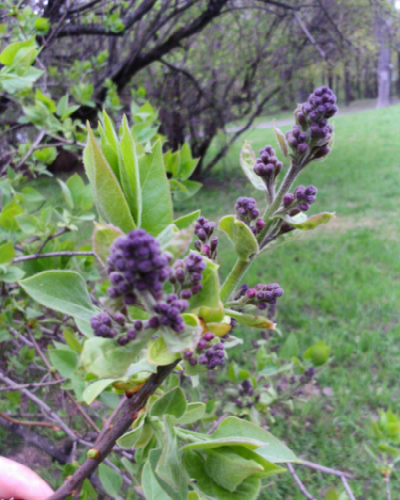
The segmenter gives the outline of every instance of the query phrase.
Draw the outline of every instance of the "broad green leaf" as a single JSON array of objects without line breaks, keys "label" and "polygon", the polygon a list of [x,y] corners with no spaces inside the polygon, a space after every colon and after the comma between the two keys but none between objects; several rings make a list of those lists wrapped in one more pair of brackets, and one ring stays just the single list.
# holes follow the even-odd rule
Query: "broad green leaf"
[{"label": "broad green leaf", "polygon": [[131,449],[137,446],[139,439],[142,441],[141,437],[144,430],[145,425],[148,426],[145,422],[146,416],[143,412],[135,421],[133,425],[131,430],[127,432],[117,440],[117,445],[124,449]]},{"label": "broad green leaf", "polygon": [[141,227],[156,237],[165,227],[173,222],[172,203],[169,188],[169,183],[165,172],[161,148],[161,141],[158,141],[153,147],[151,152],[145,154],[139,158],[140,175],[140,179],[142,194],[142,212]]},{"label": "broad green leaf", "polygon": [[75,174],[66,181],[66,184],[71,194],[72,199],[74,207],[79,207],[83,210],[89,210],[93,205],[93,199],[91,191],[90,185],[85,185],[82,178],[77,174]]},{"label": "broad green leaf", "polygon": [[16,217],[23,213],[22,207],[15,202],[11,202],[10,204],[3,208],[2,212],[0,212],[0,226],[7,230],[12,231],[18,230],[19,226]]},{"label": "broad green leaf", "polygon": [[254,172],[253,168],[256,162],[256,158],[254,153],[249,143],[245,141],[240,154],[240,163],[243,170],[245,174],[256,189],[266,192],[267,188],[261,177],[257,176]]},{"label": "broad green leaf", "polygon": [[187,425],[193,423],[202,418],[205,413],[206,407],[205,403],[197,402],[193,403],[188,403],[186,411],[183,416],[179,418],[180,419],[175,418],[175,424],[183,424]]},{"label": "broad green leaf", "polygon": [[184,497],[187,497],[187,483],[184,477],[180,461],[178,457],[178,444],[171,416],[165,415],[163,419],[164,427],[164,440],[162,449],[162,453],[158,461],[155,471],[158,476],[166,482],[177,492],[185,492]]},{"label": "broad green leaf", "polygon": [[38,222],[36,218],[33,215],[29,214],[22,213],[22,214],[16,216],[15,219],[18,225],[23,232],[28,235],[34,234],[37,230],[37,226]]},{"label": "broad green leaf", "polygon": [[105,379],[99,380],[93,383],[86,388],[83,394],[83,398],[87,405],[89,405],[108,387],[118,379],[112,378]]},{"label": "broad green leaf", "polygon": [[195,223],[199,217],[201,212],[202,211],[198,210],[183,216],[175,220],[174,223],[177,227],[180,230],[184,229]]},{"label": "broad green leaf", "polygon": [[[201,189],[202,185],[200,182],[192,181],[188,180],[184,180],[179,182],[175,181],[179,185],[179,189],[174,190],[174,196],[177,201],[182,201],[194,195]],[[170,182],[174,180],[172,179]]]},{"label": "broad green leaf", "polygon": [[94,222],[93,243],[93,249],[96,255],[105,268],[107,265],[107,259],[110,253],[110,247],[116,238],[123,235],[123,232],[119,228],[114,226],[110,224],[100,223]]},{"label": "broad green leaf", "polygon": [[66,342],[69,347],[75,351],[79,353],[82,351],[82,346],[78,339],[77,338],[74,331],[69,327],[68,327],[63,331],[63,335]]},{"label": "broad green leaf", "polygon": [[326,345],[324,340],[312,346],[303,354],[303,358],[310,360],[313,366],[317,367],[321,366],[325,364],[329,358],[331,347]]},{"label": "broad green leaf", "polygon": [[253,460],[244,458],[236,453],[228,447],[222,447],[220,448],[208,450],[206,454],[205,469],[208,475],[218,484],[229,491],[233,493],[243,480],[258,472],[263,471],[263,467]]},{"label": "broad green leaf", "polygon": [[140,181],[139,163],[137,158],[136,145],[131,134],[126,117],[124,114],[122,126],[123,132],[121,140],[121,149],[123,161],[120,170],[121,183],[130,209],[135,222],[139,228],[141,224],[142,206],[142,195]]},{"label": "broad green leaf", "polygon": [[149,329],[137,339],[128,343],[126,346],[119,346],[115,340],[111,339],[96,337],[89,338],[84,344],[81,356],[81,363],[87,372],[96,375],[100,378],[119,378],[125,375],[129,367],[135,360],[154,332],[154,330]]},{"label": "broad green leaf", "polygon": [[263,316],[255,316],[248,314],[238,312],[231,309],[225,309],[225,313],[236,320],[240,323],[250,327],[265,329],[263,328],[271,329],[275,329],[274,323],[267,318]]},{"label": "broad green leaf", "polygon": [[23,42],[18,42],[10,44],[1,52],[0,57],[0,63],[6,65],[11,65],[14,61],[14,59],[19,50],[29,48],[34,48],[36,45],[36,38],[35,36]]},{"label": "broad green leaf", "polygon": [[264,346],[261,346],[258,350],[256,356],[256,370],[259,371],[263,369],[266,365],[268,361],[269,357]]},{"label": "broad green leaf", "polygon": [[142,485],[146,500],[172,500],[171,498],[160,485],[156,478],[151,466],[149,462],[146,462],[143,469],[142,476]]},{"label": "broad green leaf", "polygon": [[25,273],[22,269],[16,266],[8,266],[5,273],[3,274],[0,273],[0,281],[3,281],[7,283],[12,283],[16,282],[20,280],[24,277]]},{"label": "broad green leaf", "polygon": [[293,357],[297,357],[299,353],[299,347],[296,335],[293,333],[291,333],[286,340],[279,352],[279,354],[280,358],[288,360],[292,358]]},{"label": "broad green leaf", "polygon": [[206,467],[206,460],[198,451],[185,451],[183,455],[183,464],[188,481],[190,481],[193,488],[210,500],[256,500],[260,487],[260,480],[254,477],[250,477],[241,482],[235,491],[231,492],[221,486],[212,479],[207,472]]},{"label": "broad green leaf", "polygon": [[293,218],[286,216],[283,219],[296,228],[300,230],[313,230],[318,226],[322,224],[326,224],[333,218],[335,218],[335,213],[324,212],[319,214],[312,216],[305,221],[300,223],[293,222]]},{"label": "broad green leaf", "polygon": [[193,239],[194,231],[194,226],[178,231],[175,225],[170,225],[162,232],[164,233],[167,229],[171,227],[175,228],[175,232],[172,237],[169,241],[162,244],[162,250],[168,252],[172,254],[175,259],[186,253]]},{"label": "broad green leaf", "polygon": [[225,232],[231,241],[240,260],[248,262],[252,257],[258,253],[259,249],[258,243],[255,236],[247,224],[239,220],[233,215],[222,218],[219,224],[219,229]]},{"label": "broad green leaf", "polygon": [[116,150],[109,142],[105,132],[101,124],[99,122],[98,127],[98,131],[100,135],[100,144],[101,150],[106,160],[118,181],[120,182],[120,167],[119,163],[118,154]]},{"label": "broad green leaf", "polygon": [[84,336],[89,338],[94,336],[94,333],[89,321],[82,320],[78,318],[75,317],[75,322],[78,329],[80,333],[82,333]]},{"label": "broad green leaf", "polygon": [[117,179],[103,155],[96,141],[90,126],[88,126],[88,142],[84,152],[84,162],[87,174],[94,193],[94,197],[99,213],[107,222],[119,227],[122,231],[127,232],[132,230],[136,227],[129,209],[127,202]]},{"label": "broad green leaf", "polygon": [[261,478],[267,477],[274,474],[283,473],[287,472],[287,469],[281,467],[269,461],[257,454],[256,450],[251,450],[242,446],[236,446],[229,448],[242,457],[248,460],[252,460],[256,462],[261,466],[262,470],[256,473],[254,477]]},{"label": "broad green leaf", "polygon": [[203,287],[199,293],[193,296],[193,297],[189,302],[189,310],[194,310],[201,307],[207,307],[213,309],[220,309],[220,299],[219,290],[220,288],[218,271],[219,267],[216,263],[205,257],[206,267],[203,273],[203,278],[201,283]]},{"label": "broad green leaf", "polygon": [[185,413],[187,408],[187,404],[185,396],[181,388],[179,387],[175,387],[166,393],[154,402],[150,410],[150,415],[160,417],[164,415],[172,415],[178,419],[182,417]]},{"label": "broad green leaf", "polygon": [[78,363],[78,359],[76,353],[69,350],[55,349],[51,349],[49,352],[49,356],[52,364],[61,375],[66,378],[71,378],[75,372]]},{"label": "broad green leaf", "polygon": [[90,321],[91,317],[98,312],[98,309],[93,305],[89,295],[85,281],[78,273],[71,271],[47,271],[37,274],[20,282],[21,287],[35,300],[41,304],[49,308],[85,321]]},{"label": "broad green leaf", "polygon": [[180,158],[178,175],[182,180],[186,180],[190,178],[194,171],[199,161],[199,158],[193,159],[189,144],[186,141],[181,148],[180,153]]},{"label": "broad green leaf", "polygon": [[9,242],[2,245],[0,245],[0,265],[7,264],[11,263],[13,260],[15,256],[15,251],[12,242]]},{"label": "broad green leaf", "polygon": [[168,348],[165,341],[163,337],[160,337],[151,341],[147,349],[147,362],[155,365],[164,366],[173,363],[175,360],[180,358],[179,354],[169,352]]},{"label": "broad green leaf", "polygon": [[120,490],[121,490],[123,480],[122,479],[122,475],[107,465],[102,463],[99,466],[99,476],[102,484],[107,493],[112,497],[118,499]]}]

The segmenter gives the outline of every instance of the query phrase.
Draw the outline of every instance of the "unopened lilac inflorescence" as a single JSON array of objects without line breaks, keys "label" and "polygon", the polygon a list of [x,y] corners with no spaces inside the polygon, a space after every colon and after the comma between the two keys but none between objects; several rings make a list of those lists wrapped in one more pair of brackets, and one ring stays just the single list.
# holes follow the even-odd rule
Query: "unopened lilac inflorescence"
[{"label": "unopened lilac inflorescence", "polygon": [[207,219],[201,215],[196,222],[195,227],[195,235],[200,239],[194,242],[194,246],[198,252],[207,257],[215,260],[217,255],[218,239],[217,237],[212,237],[215,228],[215,224]]},{"label": "unopened lilac inflorescence", "polygon": [[284,209],[288,209],[290,215],[294,215],[300,211],[306,211],[310,208],[311,204],[315,202],[317,193],[318,192],[317,188],[311,185],[307,187],[300,185],[295,188],[294,193],[288,193],[284,195],[282,203]]},{"label": "unopened lilac inflorescence", "polygon": [[282,297],[283,293],[283,290],[277,283],[265,285],[263,284],[259,284],[254,288],[250,288],[245,284],[241,286],[238,292],[236,299],[245,304],[249,304],[256,305],[259,309],[264,310],[270,305],[276,305],[278,298]]},{"label": "unopened lilac inflorescence", "polygon": [[152,236],[142,229],[132,231],[125,236],[118,237],[110,249],[111,253],[107,261],[108,265],[108,270],[112,286],[108,291],[108,295],[112,298],[124,297],[125,303],[130,304],[134,304],[136,300],[135,291],[143,292],[146,291],[150,292],[156,300],[162,298],[163,294],[163,283],[169,278],[171,270],[169,266],[170,258],[168,254],[162,252],[159,242]]},{"label": "unopened lilac inflorescence", "polygon": [[254,167],[254,171],[258,176],[267,178],[271,177],[275,178],[279,173],[282,167],[282,162],[278,160],[275,154],[275,150],[269,145],[259,151],[260,157],[256,161],[256,163]]},{"label": "unopened lilac inflorescence", "polygon": [[195,352],[189,351],[185,352],[184,357],[192,367],[198,364],[205,365],[207,369],[212,370],[218,366],[223,366],[225,362],[225,352],[223,343],[211,332],[206,332],[201,337],[194,351]]},{"label": "unopened lilac inflorescence", "polygon": [[206,267],[206,262],[202,255],[192,252],[182,260],[178,260],[173,264],[172,273],[170,277],[170,281],[174,286],[176,291],[181,299],[188,300],[194,295],[200,292],[202,288],[201,282],[203,277],[203,272]]},{"label": "unopened lilac inflorescence", "polygon": [[291,131],[286,134],[286,138],[289,145],[295,153],[301,156],[306,153],[310,153],[310,159],[317,159],[326,156],[330,150],[329,144],[333,133],[333,126],[328,124],[328,119],[334,116],[338,110],[336,103],[337,98],[331,89],[326,86],[322,86],[314,91],[310,96],[307,102],[302,104],[295,113],[296,124]]},{"label": "unopened lilac inflorescence", "polygon": [[256,205],[256,202],[254,198],[240,197],[237,200],[235,205],[236,215],[238,219],[246,224],[251,228],[252,232],[256,235],[264,228],[265,224],[262,218],[259,218],[260,212]]}]

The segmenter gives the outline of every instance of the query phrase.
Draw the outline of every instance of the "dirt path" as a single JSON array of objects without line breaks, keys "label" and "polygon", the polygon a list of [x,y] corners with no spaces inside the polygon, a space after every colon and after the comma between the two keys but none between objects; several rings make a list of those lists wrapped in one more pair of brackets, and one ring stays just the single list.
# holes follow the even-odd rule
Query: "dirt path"
[{"label": "dirt path", "polygon": [[[370,100],[372,101],[364,102],[366,101],[352,103],[350,106],[346,107],[342,106],[336,116],[340,116],[348,114],[357,113],[371,110],[376,109],[376,100]],[[250,130],[255,128],[260,129],[271,128],[273,119],[271,117],[271,121],[267,121],[256,124],[251,127]],[[289,119],[277,120],[273,124],[278,127],[294,124],[294,118],[287,118]],[[227,133],[234,133],[240,130],[242,127],[233,127],[227,129]],[[392,99],[392,105],[400,104],[400,99],[396,97]]]}]

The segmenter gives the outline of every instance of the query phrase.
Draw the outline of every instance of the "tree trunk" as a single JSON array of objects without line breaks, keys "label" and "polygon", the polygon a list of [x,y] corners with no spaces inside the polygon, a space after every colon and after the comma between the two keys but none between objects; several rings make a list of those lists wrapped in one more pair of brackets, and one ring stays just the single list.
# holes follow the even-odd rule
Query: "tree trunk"
[{"label": "tree trunk", "polygon": [[379,108],[387,106],[390,104],[391,90],[391,73],[389,35],[389,27],[385,18],[383,18],[383,14],[375,16],[375,33],[378,45],[379,45],[378,66],[378,95],[376,107]]},{"label": "tree trunk", "polygon": [[399,98],[400,96],[400,51],[398,51],[397,54],[397,94]]},{"label": "tree trunk", "polygon": [[334,80],[333,68],[330,65],[328,68],[328,84],[329,88],[333,90]]},{"label": "tree trunk", "polygon": [[349,63],[346,63],[344,69],[344,85],[345,103],[346,107],[350,105],[350,104],[353,99],[351,88],[351,80],[349,67]]}]

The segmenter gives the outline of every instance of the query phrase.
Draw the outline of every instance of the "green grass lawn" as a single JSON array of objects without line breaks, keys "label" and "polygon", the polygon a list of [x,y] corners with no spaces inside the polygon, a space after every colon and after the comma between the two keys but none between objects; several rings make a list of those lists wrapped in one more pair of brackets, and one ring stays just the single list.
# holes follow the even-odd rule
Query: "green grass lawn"
[{"label": "green grass lawn", "polygon": [[[310,212],[335,211],[338,217],[328,225],[309,233],[300,241],[285,245],[255,263],[245,280],[250,286],[260,282],[278,282],[286,291],[280,302],[278,322],[284,334],[295,333],[302,348],[324,338],[332,345],[333,361],[318,377],[319,385],[332,388],[332,396],[315,396],[302,408],[278,421],[270,430],[282,438],[303,458],[333,467],[346,469],[362,480],[351,483],[357,498],[380,499],[384,497],[383,482],[362,445],[369,436],[370,419],[381,408],[400,411],[399,393],[400,357],[400,261],[399,254],[400,232],[399,210],[400,180],[400,106],[346,115],[335,119],[335,146],[327,161],[311,164],[301,176],[298,183],[316,185],[319,190],[318,197]],[[215,169],[212,178],[208,179],[198,198],[190,200],[178,209],[188,211],[200,203],[203,215],[215,221],[224,213],[232,213],[237,196],[253,196],[262,203],[262,195],[251,187],[241,172],[238,161],[240,146],[239,142]],[[279,481],[264,498],[273,499],[302,499],[290,479]],[[267,144],[276,145],[272,131],[255,129],[248,133],[246,138],[256,151]],[[302,476],[317,496],[321,499],[321,489],[335,483],[332,477],[323,480],[321,475],[301,470]],[[235,260],[229,243],[221,236],[220,262],[225,275]],[[393,475],[393,498],[400,498],[399,475]],[[247,337],[257,338],[257,331],[241,331]]]},{"label": "green grass lawn", "polygon": [[[362,444],[368,441],[370,420],[380,408],[400,411],[399,393],[400,357],[400,261],[399,254],[400,232],[399,206],[400,184],[400,104],[389,108],[344,115],[335,120],[336,136],[334,149],[327,161],[311,164],[301,176],[298,183],[316,185],[319,190],[318,197],[310,212],[335,211],[338,217],[328,225],[306,234],[302,240],[281,247],[257,261],[250,270],[245,281],[249,284],[278,282],[286,291],[279,305],[278,323],[285,339],[289,333],[295,332],[302,350],[319,340],[325,339],[332,347],[333,361],[318,377],[320,388],[330,388],[329,396],[315,395],[293,413],[282,416],[271,427],[271,431],[285,441],[302,458],[351,472],[360,480],[351,482],[357,498],[378,500],[384,498],[384,485]],[[239,164],[240,141],[215,168],[197,197],[177,206],[178,213],[186,213],[201,206],[203,215],[217,222],[222,215],[233,212],[237,196],[253,196],[263,205],[262,194],[254,190],[241,172]],[[276,480],[261,498],[271,500],[304,498],[298,493],[291,476]],[[325,488],[339,483],[332,478],[298,468],[299,473],[316,497],[323,498]],[[277,144],[271,130],[253,129],[243,139],[248,139],[256,151],[267,144]],[[222,271],[225,276],[235,261],[229,242],[221,235],[219,257]],[[245,361],[251,338],[258,338],[259,332],[252,330],[241,330],[245,340],[245,353],[239,357]],[[46,179],[35,182],[37,188],[53,197],[55,190]],[[394,475],[392,483],[393,499],[400,497],[399,475]]]}]

